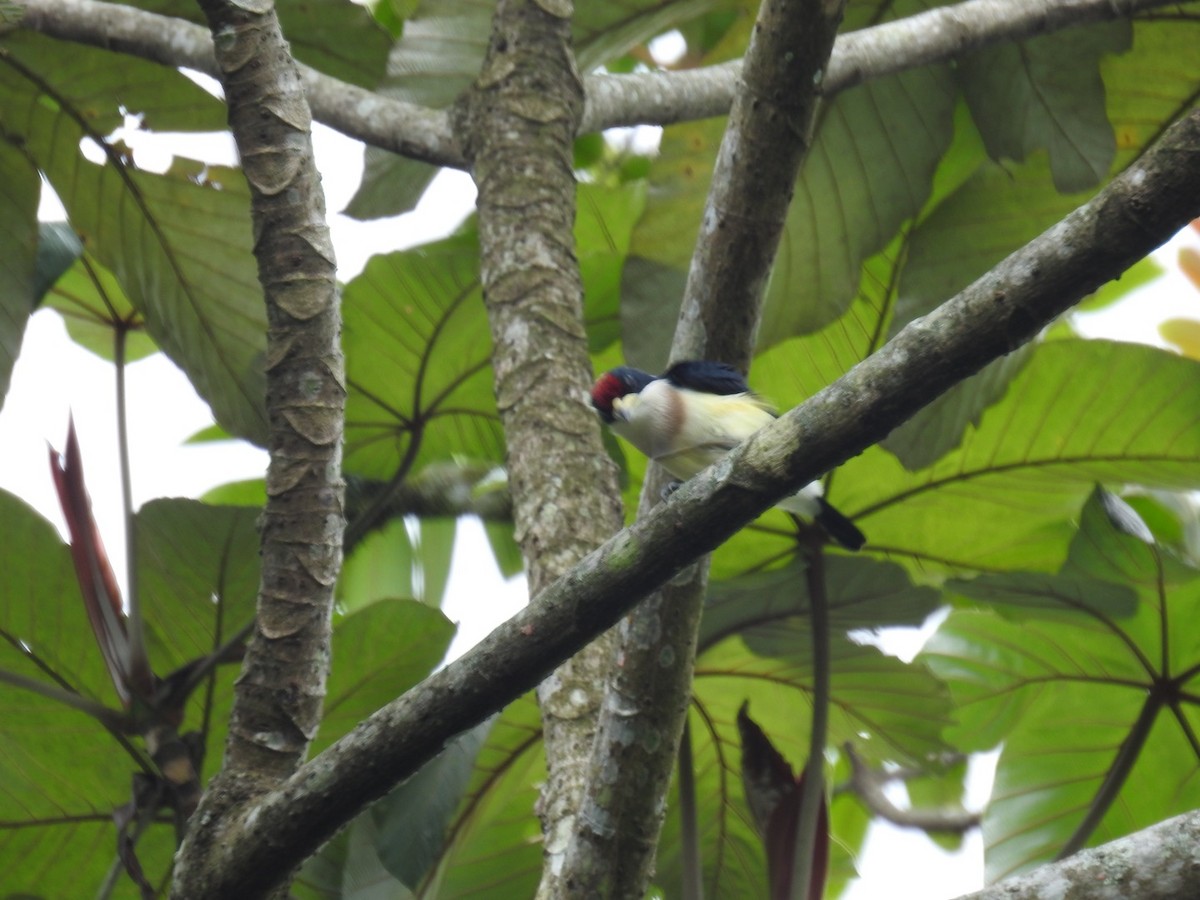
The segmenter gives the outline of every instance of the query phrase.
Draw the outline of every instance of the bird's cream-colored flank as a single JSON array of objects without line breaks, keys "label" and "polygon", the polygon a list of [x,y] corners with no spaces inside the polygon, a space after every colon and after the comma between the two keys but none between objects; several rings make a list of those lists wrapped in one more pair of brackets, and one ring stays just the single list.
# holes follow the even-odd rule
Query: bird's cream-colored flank
[{"label": "bird's cream-colored flank", "polygon": [[[660,464],[675,478],[686,481],[714,463],[773,419],[772,407],[752,393],[712,394],[676,386],[664,379],[651,381],[642,391],[618,397],[612,401],[613,431],[630,442],[644,454]],[[777,505],[781,508],[809,519],[822,512],[818,499],[822,494],[821,482],[812,482],[800,492]]]}]

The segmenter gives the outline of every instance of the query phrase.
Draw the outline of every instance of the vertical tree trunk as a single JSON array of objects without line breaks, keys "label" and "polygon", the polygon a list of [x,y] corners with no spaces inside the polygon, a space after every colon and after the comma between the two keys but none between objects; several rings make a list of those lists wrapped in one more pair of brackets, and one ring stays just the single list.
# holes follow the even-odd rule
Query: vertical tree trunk
[{"label": "vertical tree trunk", "polygon": [[[492,335],[496,395],[506,434],[508,470],[518,541],[526,558],[531,595],[535,595],[623,524],[615,468],[602,449],[597,421],[586,397],[592,375],[583,323],[582,292],[573,239],[575,184],[572,165],[574,140],[583,104],[583,90],[570,47],[571,3],[500,0],[486,59],[457,124],[478,190],[482,278]],[[556,896],[559,870],[584,785],[602,687],[612,660],[611,638],[605,635],[559,668],[539,688],[549,775],[540,803],[547,858],[540,895]]]},{"label": "vertical tree trunk", "polygon": [[222,0],[200,0],[216,39],[215,54],[229,109],[229,119],[251,191],[255,252],[268,310],[267,391],[271,457],[267,477],[267,501],[262,520],[262,568],[255,629],[237,685],[224,766],[204,796],[178,857],[172,896],[195,897],[195,886],[208,883],[225,832],[249,798],[278,786],[301,764],[320,721],[328,665],[333,587],[340,569],[343,525],[341,459],[345,391],[335,257],[325,221],[324,198],[311,147],[309,110],[295,65],[270,2],[228,4]]}]

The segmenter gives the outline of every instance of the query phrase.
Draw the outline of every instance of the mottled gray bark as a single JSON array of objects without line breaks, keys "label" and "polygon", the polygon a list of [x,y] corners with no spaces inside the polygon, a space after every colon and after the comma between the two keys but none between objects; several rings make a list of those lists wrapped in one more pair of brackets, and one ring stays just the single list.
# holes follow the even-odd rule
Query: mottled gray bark
[{"label": "mottled gray bark", "polygon": [[342,560],[343,511],[341,469],[345,391],[335,257],[325,220],[324,196],[310,145],[311,116],[296,69],[270,1],[253,4],[200,0],[211,27],[223,35],[216,58],[229,109],[229,119],[250,189],[256,260],[267,306],[267,400],[270,458],[266,481],[267,499],[261,521],[262,569],[255,626],[237,683],[223,769],[207,789],[178,856],[172,891],[175,897],[196,897],[217,875],[226,846],[252,811],[256,796],[275,789],[299,767],[320,722],[328,670],[334,585]]},{"label": "mottled gray bark", "polygon": [[1095,848],[1082,851],[1063,861],[1043,866],[1027,874],[1006,880],[964,897],[959,900],[1045,900],[1051,896],[1075,900],[1193,900],[1200,895],[1200,812],[1190,812]]},{"label": "mottled gray bark", "polygon": [[[621,527],[623,521],[616,468],[603,449],[597,419],[588,401],[591,367],[583,321],[582,287],[574,251],[575,184],[573,169],[573,142],[583,101],[583,88],[571,53],[570,3],[503,0],[497,6],[488,52],[479,77],[461,105],[458,132],[478,188],[481,275],[492,336],[496,395],[507,441],[507,466],[517,541],[523,551],[532,595],[569,570],[584,555]],[[538,688],[548,773],[539,804],[546,858],[541,894],[556,896],[562,855],[578,808],[595,733],[595,718],[612,658],[612,639],[605,635],[562,664]]]}]

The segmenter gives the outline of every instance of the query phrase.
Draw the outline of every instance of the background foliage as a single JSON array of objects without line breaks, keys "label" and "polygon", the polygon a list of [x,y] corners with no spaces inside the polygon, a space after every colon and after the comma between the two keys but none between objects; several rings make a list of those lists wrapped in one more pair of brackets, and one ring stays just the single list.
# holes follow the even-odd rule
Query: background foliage
[{"label": "background foliage", "polygon": [[[962,768],[942,765],[948,752],[1002,748],[994,797],[983,818],[990,879],[1046,862],[1067,845],[1102,842],[1200,804],[1199,643],[1192,627],[1200,598],[1194,506],[1174,493],[1200,487],[1200,365],[1192,358],[1149,347],[1080,339],[1068,318],[1029,347],[988,367],[826,480],[827,495],[868,534],[868,546],[853,558],[830,548],[825,570],[835,630],[830,761],[836,778],[846,774],[845,742],[874,767],[911,766],[934,779],[913,795],[957,799]],[[1200,16],[1146,17],[994,46],[958,61],[881,78],[840,94],[823,108],[771,281],[751,382],[785,408],[818,390],[1088,197],[1196,101]],[[5,391],[28,315],[41,306],[65,317],[74,340],[108,358],[163,352],[183,369],[229,435],[262,442],[263,314],[251,256],[246,192],[239,172],[181,158],[164,174],[142,171],[112,132],[132,115],[146,131],[205,132],[224,128],[222,105],[181,74],[129,57],[12,30],[0,36],[0,382]],[[474,221],[445,240],[376,257],[344,287],[348,392],[345,473],[368,482],[402,482],[435,465],[502,464],[504,440],[491,389],[490,342],[479,290]],[[688,727],[709,896],[765,896],[765,858],[743,797],[736,714],[742,703],[793,766],[803,761],[811,692],[802,546],[782,515],[772,512],[716,552]],[[463,737],[312,859],[295,888],[300,897],[511,897],[531,894],[542,863],[534,806],[543,772],[537,705],[527,697]],[[723,121],[668,126],[657,155],[582,137],[576,151],[581,194],[576,232],[595,368],[626,362],[653,369],[664,363]],[[114,861],[111,812],[129,800],[129,778],[145,761],[88,715],[8,682],[0,682],[0,862],[8,890],[51,897],[112,882],[113,896],[137,895]],[[437,666],[454,630],[439,608],[456,531],[450,522],[393,520],[350,549],[335,625],[334,661],[318,750]],[[166,673],[217,648],[252,616],[257,566],[253,508],[164,499],[138,511],[138,575],[153,666]],[[279,2],[281,19],[298,57],[326,73],[406,99],[446,106],[477,71],[488,36],[491,4],[470,0],[357,5]],[[61,541],[52,527],[15,497],[0,493],[0,670],[116,706]],[[577,2],[576,37],[581,64],[622,73],[652,64],[646,41],[676,27],[687,43],[680,67],[722,61],[742,54],[754,10],[733,0]],[[351,214],[368,219],[412,207],[434,172],[430,167],[371,150]],[[207,773],[217,764],[230,702],[231,667],[221,667],[192,699],[185,723],[207,746]],[[850,792],[831,803],[834,888],[848,879],[870,815]],[[918,624],[942,606],[951,611],[924,652],[910,663],[885,655],[862,636],[885,626]],[[152,883],[166,883],[174,837],[165,821],[139,835],[137,854]],[[679,886],[680,821],[673,801],[659,851],[658,884],[670,896]],[[847,29],[909,15],[932,4],[854,1]],[[63,199],[70,227],[36,221],[40,177]],[[635,510],[644,461],[610,445],[627,474],[626,509]],[[196,19],[190,3],[140,2],[143,8]],[[511,565],[511,540],[493,526],[502,568]],[[1091,303],[1119,301],[1121,285]],[[227,494],[252,504],[255,490]]]}]

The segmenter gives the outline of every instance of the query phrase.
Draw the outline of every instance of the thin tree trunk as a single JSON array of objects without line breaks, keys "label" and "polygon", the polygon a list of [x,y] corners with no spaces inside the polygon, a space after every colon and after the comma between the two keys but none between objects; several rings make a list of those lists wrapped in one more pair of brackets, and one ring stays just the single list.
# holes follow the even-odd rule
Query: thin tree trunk
[{"label": "thin tree trunk", "polygon": [[333,587],[340,569],[343,526],[341,456],[345,395],[335,257],[325,221],[324,197],[312,154],[309,110],[295,66],[270,3],[240,4],[201,0],[212,31],[221,33],[216,59],[229,108],[229,119],[250,188],[256,256],[268,312],[267,395],[271,455],[267,476],[267,500],[262,519],[262,570],[255,627],[236,688],[223,770],[206,791],[179,854],[172,889],[174,897],[197,897],[214,878],[227,837],[257,795],[277,788],[303,761],[321,718],[329,660]]},{"label": "thin tree trunk", "polygon": [[[602,448],[597,419],[586,398],[592,372],[583,322],[582,289],[574,247],[575,187],[572,146],[583,104],[583,90],[571,49],[569,3],[549,4],[523,0],[503,0],[498,4],[486,58],[457,128],[478,187],[482,279],[492,335],[496,395],[506,435],[508,472],[516,534],[526,561],[531,594],[535,596],[619,528],[623,522],[615,467]],[[560,866],[582,794],[603,685],[612,661],[612,638],[604,635],[562,665],[538,687],[548,771],[539,806],[546,859],[540,896],[556,896]]]}]

